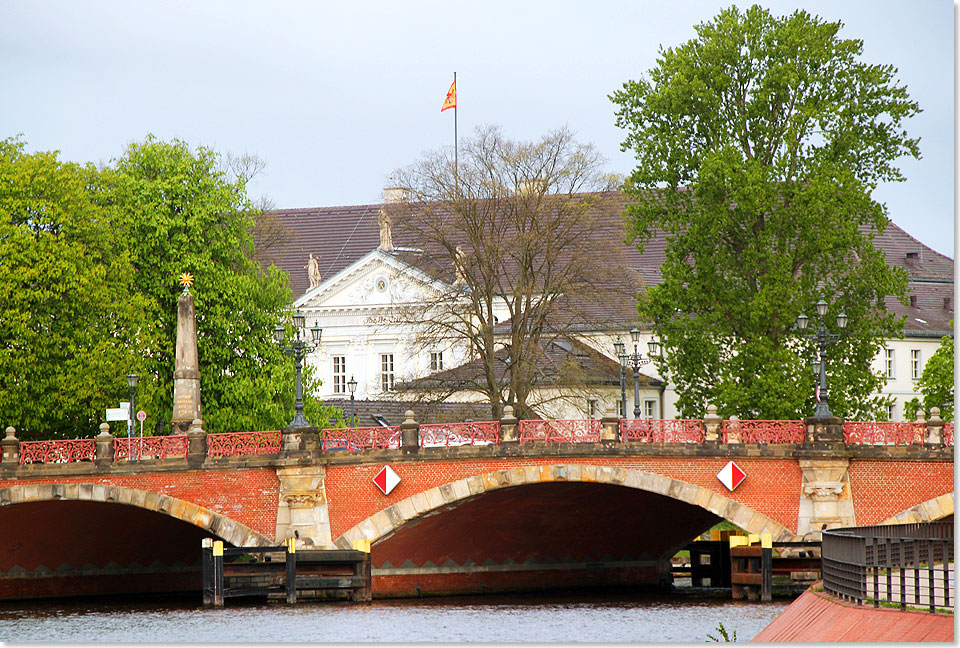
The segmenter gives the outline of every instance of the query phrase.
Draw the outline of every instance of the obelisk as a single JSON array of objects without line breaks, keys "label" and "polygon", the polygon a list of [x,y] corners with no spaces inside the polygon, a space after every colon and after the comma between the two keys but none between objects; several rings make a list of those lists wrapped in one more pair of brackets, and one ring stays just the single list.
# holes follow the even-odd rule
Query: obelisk
[{"label": "obelisk", "polygon": [[196,419],[201,419],[200,381],[194,299],[188,288],[193,284],[193,276],[189,273],[182,273],[180,280],[183,290],[178,299],[178,310],[174,381],[173,413],[171,419],[174,434],[185,434]]}]

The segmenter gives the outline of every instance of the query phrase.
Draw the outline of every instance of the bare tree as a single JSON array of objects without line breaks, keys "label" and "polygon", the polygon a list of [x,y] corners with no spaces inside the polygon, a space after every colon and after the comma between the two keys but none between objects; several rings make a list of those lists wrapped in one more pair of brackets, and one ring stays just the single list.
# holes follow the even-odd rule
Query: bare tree
[{"label": "bare tree", "polygon": [[404,310],[399,319],[418,330],[417,341],[424,348],[443,341],[468,343],[474,354],[473,371],[456,374],[456,389],[479,392],[489,398],[493,417],[500,417],[503,404],[513,404],[518,416],[530,415],[531,395],[537,386],[561,381],[555,363],[544,362],[546,351],[554,341],[570,337],[572,330],[596,317],[596,305],[606,299],[623,297],[623,264],[617,263],[620,235],[607,226],[617,218],[601,212],[619,207],[617,196],[610,191],[615,180],[601,172],[604,159],[593,146],[577,142],[566,128],[552,132],[535,142],[508,141],[497,127],[484,127],[460,146],[458,168],[452,148],[434,152],[395,174],[398,185],[409,190],[409,200],[386,205],[397,237],[422,250],[415,263],[441,281],[435,295]]}]

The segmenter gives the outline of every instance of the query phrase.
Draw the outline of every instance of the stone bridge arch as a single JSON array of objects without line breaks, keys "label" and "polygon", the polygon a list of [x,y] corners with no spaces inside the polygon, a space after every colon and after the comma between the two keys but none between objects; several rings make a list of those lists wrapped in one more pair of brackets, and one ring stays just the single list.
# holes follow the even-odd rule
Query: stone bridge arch
[{"label": "stone bridge arch", "polygon": [[955,508],[954,493],[948,493],[931,499],[904,510],[882,521],[881,525],[929,522],[939,520],[954,514]]},{"label": "stone bridge arch", "polygon": [[114,485],[82,483],[58,483],[9,486],[0,489],[0,506],[50,501],[86,501],[130,505],[172,517],[203,529],[237,547],[270,546],[274,544],[271,540],[249,527],[221,514],[187,501],[150,491]]},{"label": "stone bridge arch", "polygon": [[392,533],[410,521],[428,513],[486,492],[509,487],[554,482],[579,482],[617,485],[658,494],[705,509],[735,524],[751,533],[771,533],[775,541],[797,540],[796,534],[777,522],[755,510],[717,492],[677,479],[640,470],[581,464],[553,464],[549,465],[521,467],[490,472],[450,482],[413,495],[376,513],[344,532],[334,543],[338,548],[351,549],[355,540],[366,540],[372,543]]}]

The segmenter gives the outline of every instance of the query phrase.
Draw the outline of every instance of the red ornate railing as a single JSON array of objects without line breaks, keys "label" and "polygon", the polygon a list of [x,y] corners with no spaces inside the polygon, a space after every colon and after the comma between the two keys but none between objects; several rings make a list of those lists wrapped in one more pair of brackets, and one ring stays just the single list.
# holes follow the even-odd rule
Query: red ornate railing
[{"label": "red ornate railing", "polygon": [[19,443],[20,465],[28,463],[63,463],[76,462],[95,459],[96,448],[94,439],[75,439],[71,440],[58,440],[24,441]]},{"label": "red ornate railing", "polygon": [[909,422],[844,422],[844,440],[846,444],[881,445],[898,445],[923,444],[926,432],[925,423]]},{"label": "red ornate railing", "polygon": [[755,443],[793,444],[804,443],[805,429],[803,422],[798,420],[724,420],[721,425],[722,443],[732,442]]},{"label": "red ornate railing", "polygon": [[281,448],[281,435],[279,431],[263,431],[259,432],[225,433],[207,434],[207,441],[208,455],[212,457],[273,454],[279,453]]},{"label": "red ornate railing", "polygon": [[484,422],[474,422],[421,425],[419,429],[420,447],[458,446],[467,445],[494,445],[499,444],[500,436],[500,421],[486,421]]},{"label": "red ornate railing", "polygon": [[519,420],[519,443],[526,443],[539,441],[551,443],[582,443],[599,442],[601,434],[601,422],[597,419],[588,419],[584,420]]},{"label": "red ornate railing", "polygon": [[322,451],[349,450],[394,449],[399,449],[401,435],[399,426],[391,426],[385,427],[338,428],[323,429],[321,433],[322,445]]},{"label": "red ornate railing", "polygon": [[114,461],[129,459],[137,460],[144,459],[163,459],[169,457],[186,457],[189,445],[187,435],[175,435],[171,436],[154,436],[148,437],[114,438]]},{"label": "red ornate railing", "polygon": [[622,440],[659,443],[703,443],[705,435],[705,429],[701,420],[695,419],[620,419],[620,434]]},{"label": "red ornate railing", "polygon": [[949,422],[945,423],[942,432],[942,442],[944,446],[954,446],[954,422]]}]

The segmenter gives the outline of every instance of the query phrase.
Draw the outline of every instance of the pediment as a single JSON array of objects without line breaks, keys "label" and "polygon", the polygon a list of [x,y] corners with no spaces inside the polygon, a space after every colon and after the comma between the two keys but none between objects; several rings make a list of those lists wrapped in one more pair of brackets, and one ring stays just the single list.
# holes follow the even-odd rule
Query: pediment
[{"label": "pediment", "polygon": [[294,307],[312,310],[355,308],[382,308],[418,302],[442,289],[445,285],[406,263],[384,252],[373,251],[306,293],[294,302]]}]

